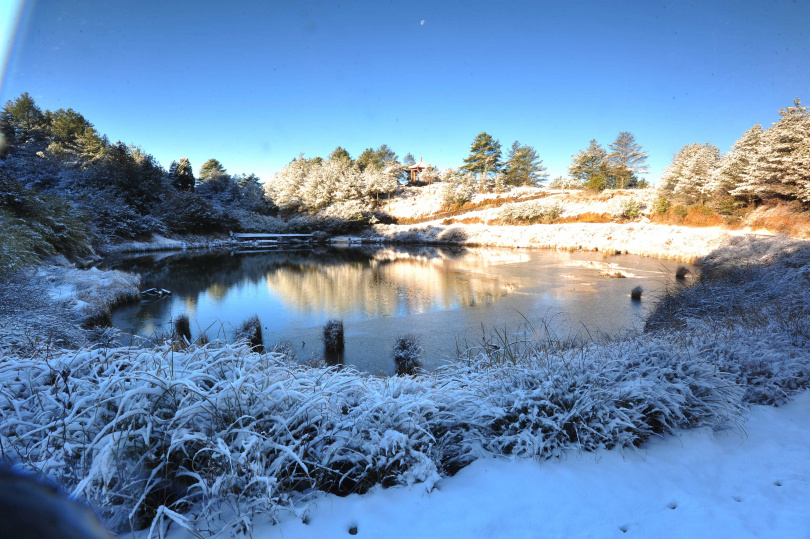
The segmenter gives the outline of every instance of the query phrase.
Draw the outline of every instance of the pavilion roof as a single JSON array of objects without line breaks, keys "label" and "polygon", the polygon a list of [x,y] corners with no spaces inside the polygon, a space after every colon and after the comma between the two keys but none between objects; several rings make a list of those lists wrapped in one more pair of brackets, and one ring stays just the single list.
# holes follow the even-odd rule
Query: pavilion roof
[{"label": "pavilion roof", "polygon": [[431,166],[429,163],[425,163],[420,156],[420,161],[409,166],[408,167],[409,170],[422,170],[426,169]]}]

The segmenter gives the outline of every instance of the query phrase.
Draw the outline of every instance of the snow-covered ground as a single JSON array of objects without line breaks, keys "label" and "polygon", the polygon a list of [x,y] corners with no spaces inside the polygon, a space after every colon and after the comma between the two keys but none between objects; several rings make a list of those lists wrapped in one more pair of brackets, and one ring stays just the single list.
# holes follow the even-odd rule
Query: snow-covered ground
[{"label": "snow-covered ground", "polygon": [[570,451],[560,460],[546,461],[490,459],[476,461],[453,477],[441,479],[429,493],[422,485],[384,489],[377,487],[367,494],[344,497],[322,495],[296,513],[282,512],[278,526],[258,525],[252,537],[285,539],[346,537],[353,526],[360,537],[412,538],[421,537],[461,538],[478,537],[526,538],[533,537],[704,537],[725,538],[810,537],[810,392],[805,392],[783,407],[754,406],[742,429],[715,433],[705,427],[650,441],[640,450],[627,449],[582,453]]},{"label": "snow-covered ground", "polygon": [[387,240],[418,243],[455,243],[520,248],[539,248],[595,250],[611,253],[625,253],[692,262],[697,258],[708,254],[729,242],[731,238],[743,233],[715,227],[709,228],[695,228],[647,223],[597,223],[541,224],[525,226],[494,226],[482,224],[461,225],[463,224],[442,225],[435,222],[410,226],[392,225],[378,225],[374,227],[374,236],[381,237]]}]

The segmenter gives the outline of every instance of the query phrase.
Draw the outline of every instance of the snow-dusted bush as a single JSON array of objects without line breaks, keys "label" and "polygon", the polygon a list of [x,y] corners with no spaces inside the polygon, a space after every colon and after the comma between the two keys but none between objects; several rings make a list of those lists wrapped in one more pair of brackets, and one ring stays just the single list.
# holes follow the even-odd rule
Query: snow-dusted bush
[{"label": "snow-dusted bush", "polygon": [[500,218],[505,222],[509,224],[522,224],[551,223],[561,215],[563,211],[562,207],[558,204],[550,204],[542,202],[533,201],[525,203],[510,204],[502,208],[500,212]]}]

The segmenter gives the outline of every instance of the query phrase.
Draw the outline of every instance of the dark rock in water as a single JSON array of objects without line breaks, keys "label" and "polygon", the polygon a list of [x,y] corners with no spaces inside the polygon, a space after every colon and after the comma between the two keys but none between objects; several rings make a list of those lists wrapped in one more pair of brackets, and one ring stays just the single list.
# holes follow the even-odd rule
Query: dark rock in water
[{"label": "dark rock in water", "polygon": [[90,508],[70,499],[56,487],[30,476],[0,466],[0,535],[5,539],[107,539],[111,537]]}]

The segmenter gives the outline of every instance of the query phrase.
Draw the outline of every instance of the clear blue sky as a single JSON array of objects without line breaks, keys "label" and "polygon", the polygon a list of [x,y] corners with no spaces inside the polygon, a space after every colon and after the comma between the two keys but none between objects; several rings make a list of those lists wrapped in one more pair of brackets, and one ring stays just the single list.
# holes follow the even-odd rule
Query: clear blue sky
[{"label": "clear blue sky", "polygon": [[[441,167],[460,166],[475,135],[484,130],[500,140],[505,150],[515,139],[535,147],[553,176],[565,174],[571,157],[595,138],[605,146],[622,130],[630,131],[649,153],[650,179],[655,180],[681,145],[709,141],[725,151],[755,122],[768,126],[796,96],[810,103],[810,3],[806,0],[658,2],[574,1],[497,2],[457,1],[438,2],[154,1],[49,0],[23,2],[13,42],[7,30],[2,43],[10,46],[0,94],[3,103],[27,90],[43,109],[75,108],[112,140],[139,144],[167,167],[172,160],[187,155],[196,171],[206,158],[218,158],[232,174],[254,172],[265,180],[299,154],[325,156],[341,144],[355,157],[365,148],[387,143],[401,157],[409,152]],[[3,23],[10,21],[18,1],[0,0]]]}]

